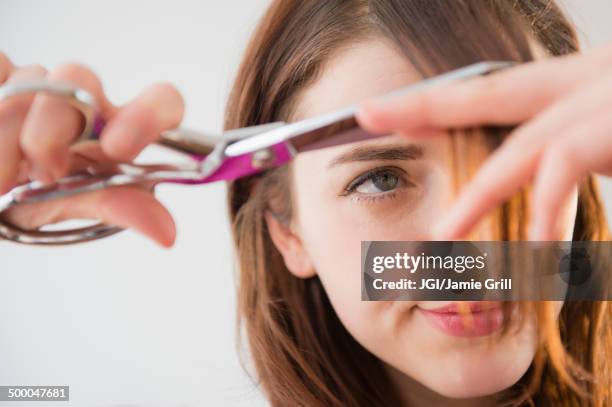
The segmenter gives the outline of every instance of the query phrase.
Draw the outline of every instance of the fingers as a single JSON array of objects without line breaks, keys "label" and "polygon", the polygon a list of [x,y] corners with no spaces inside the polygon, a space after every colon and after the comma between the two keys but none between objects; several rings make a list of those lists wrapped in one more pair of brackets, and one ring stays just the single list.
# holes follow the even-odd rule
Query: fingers
[{"label": "fingers", "polygon": [[[9,98],[0,102],[0,194],[5,193],[17,183],[20,162],[22,157],[19,145],[19,137],[22,127],[23,120],[26,116],[33,98],[33,95],[22,95]],[[45,77],[46,71],[42,66],[27,66],[13,71],[6,82],[8,83],[24,81]],[[0,64],[2,64],[1,57],[0,55]]]},{"label": "fingers", "polygon": [[[561,101],[518,128],[502,146],[485,162],[454,204],[446,214],[433,228],[433,234],[439,238],[457,238],[466,234],[478,221],[481,217],[515,193],[533,177],[544,151],[560,142],[560,135],[567,133],[567,129],[575,127],[575,123],[589,123],[592,119],[594,111],[604,116],[610,115],[606,112],[612,102],[612,76],[605,78]],[[565,165],[572,169],[575,163],[571,161],[564,161]],[[590,133],[583,133],[581,137],[584,137]]]},{"label": "fingers", "polygon": [[612,168],[612,119],[607,108],[603,108],[593,114],[589,120],[584,120],[575,125],[568,128],[564,133],[559,135],[560,141],[547,150],[543,157],[534,183],[532,224],[530,230],[530,239],[543,241],[548,240],[559,239],[562,233],[559,220],[562,219],[563,206],[573,190],[587,172],[598,172],[609,173]]},{"label": "fingers", "polygon": [[[383,103],[370,101],[363,104],[357,117],[361,125],[367,130],[378,132],[386,132],[396,130],[408,131],[423,128],[441,128],[472,127],[485,124],[507,125],[526,120],[542,109],[553,99],[558,88],[549,82],[541,85],[540,90],[518,104],[521,92],[532,91],[531,84],[525,82],[523,77],[528,77],[529,72],[524,69],[518,73],[513,72],[512,77],[505,72],[455,83],[436,86],[424,91],[388,100]],[[548,85],[552,90],[546,89],[543,85]]]},{"label": "fingers", "polygon": [[522,149],[520,143],[516,142],[510,145],[500,147],[482,166],[460,194],[456,201],[446,212],[443,216],[432,228],[432,235],[437,240],[454,240],[464,236],[477,224],[479,220],[495,207],[514,194],[530,179],[537,165],[539,150],[528,150]]},{"label": "fingers", "polygon": [[[572,191],[576,186],[581,175],[579,172],[573,157],[573,153],[570,149],[570,143],[559,143],[547,150],[541,161],[534,185],[531,203],[532,212],[528,234],[529,240],[540,241],[561,240],[563,234],[559,227],[563,225],[562,220],[562,209]],[[567,164],[574,161],[572,165]]]},{"label": "fingers", "polygon": [[[91,157],[78,159],[78,152],[73,142],[83,129],[83,116],[66,99],[43,93],[32,95],[17,96],[6,99],[0,106],[0,194],[4,193],[14,185],[18,179],[25,183],[28,177],[49,184],[66,175],[76,166],[83,166]],[[122,161],[130,161],[147,145],[158,137],[164,130],[177,127],[182,119],[184,106],[182,98],[176,89],[167,84],[159,84],[149,88],[121,110],[114,107],[105,97],[100,81],[94,73],[84,66],[73,64],[64,65],[47,74],[41,67],[17,68],[0,52],[0,82],[26,80],[45,77],[51,81],[67,83],[88,91],[97,101],[100,112],[108,123],[95,150],[95,161],[105,162],[113,158]],[[99,219],[106,223],[134,229],[148,236],[163,246],[171,246],[175,238],[175,227],[171,215],[149,191],[131,187],[114,187],[109,189],[77,195],[60,200],[18,205],[1,214],[9,222],[25,229],[33,229],[48,224],[79,217]]]},{"label": "fingers", "polygon": [[132,228],[152,239],[162,246],[169,247],[174,244],[176,233],[176,228],[172,217],[165,207],[150,193],[141,189],[119,188],[115,190],[109,190],[101,191],[97,204],[91,206],[96,208],[102,220],[107,223],[117,225],[126,228]]},{"label": "fingers", "polygon": [[[83,125],[81,114],[64,99],[46,94],[37,94],[23,125],[20,146],[30,165],[32,178],[48,184],[67,174],[70,163],[69,146],[79,134]],[[87,90],[95,97],[103,111],[110,111],[110,104],[106,99],[102,90],[102,85],[94,73],[86,67],[74,64],[66,64],[49,73],[48,79],[52,81],[67,82]]]},{"label": "fingers", "polygon": [[[67,82],[89,91],[99,103],[102,114],[109,122],[101,136],[101,145],[103,152],[113,159],[121,161],[131,161],[146,146],[156,139],[163,130],[177,127],[182,119],[184,108],[183,99],[175,88],[167,84],[160,84],[152,86],[121,110],[116,109],[105,97],[100,82],[94,73],[85,67],[73,64],[66,64],[51,72],[47,78],[53,81]],[[50,183],[64,176],[69,172],[71,156],[69,147],[82,129],[82,115],[62,98],[40,93],[35,98],[23,125],[20,142],[21,149],[30,165],[30,177],[45,183]]]},{"label": "fingers", "polygon": [[606,73],[612,63],[612,52],[606,48],[593,53],[588,56],[579,55],[555,58],[525,64],[489,75],[463,81],[435,86],[424,90],[391,98],[374,100],[363,103],[357,115],[357,119],[362,127],[374,133],[384,133],[392,131],[406,131],[428,127],[443,128],[468,127],[483,125],[505,125],[523,122],[554,103],[562,97],[574,91],[582,84]]},{"label": "fingers", "polygon": [[460,194],[457,200],[439,221],[432,228],[433,235],[440,239],[456,239],[466,235],[473,226],[484,216],[495,207],[514,194],[531,179],[536,170],[542,152],[553,137],[560,117],[565,124],[567,117],[561,114],[563,109],[561,113],[554,111],[522,126],[515,130],[503,144],[495,151],[491,155],[478,170],[472,180],[468,183]]},{"label": "fingers", "polygon": [[168,84],[158,84],[150,87],[134,100],[118,112],[107,125],[101,136],[101,143],[103,151],[110,157],[117,160],[126,161],[132,160],[142,149],[158,138],[162,131],[174,128],[181,122],[184,110],[184,103],[181,95],[174,87]]},{"label": "fingers", "polygon": [[[356,116],[359,124],[370,132],[384,134],[391,132],[420,135],[422,129],[475,127],[485,125],[506,125],[526,122],[511,137],[480,169],[472,182],[468,184],[456,203],[433,228],[433,236],[439,239],[455,239],[466,234],[486,213],[515,193],[533,177],[543,153],[550,144],[554,146],[556,138],[577,122],[588,121],[594,112],[607,105],[607,112],[599,115],[609,115],[612,90],[612,78],[607,78],[612,61],[612,46],[604,46],[583,55],[575,55],[530,63],[490,75],[460,82],[435,86],[424,90],[391,98],[382,98],[364,103]],[[572,163],[566,161],[564,170],[556,173],[558,188],[557,192],[562,197],[578,176],[577,169],[572,170]],[[559,146],[547,154],[544,166],[548,173],[558,169],[559,161],[567,152]],[[549,219],[545,217],[544,224],[536,227],[544,235],[555,234],[554,227],[550,226]],[[545,196],[543,201],[554,214],[557,210]]]},{"label": "fingers", "polygon": [[167,210],[149,191],[140,188],[121,186],[106,189],[65,198],[60,201],[56,200],[34,203],[24,204],[11,208],[1,215],[10,223],[26,230],[36,229],[41,226],[59,222],[70,219],[98,219],[108,224],[115,225],[125,228],[131,228],[148,237],[163,247],[171,247],[175,241],[176,231],[174,221]]}]

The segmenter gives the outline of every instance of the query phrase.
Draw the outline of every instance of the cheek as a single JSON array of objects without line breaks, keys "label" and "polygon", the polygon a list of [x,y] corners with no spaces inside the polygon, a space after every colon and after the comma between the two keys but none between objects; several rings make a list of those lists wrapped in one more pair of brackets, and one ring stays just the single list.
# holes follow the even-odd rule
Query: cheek
[{"label": "cheek", "polygon": [[377,301],[361,301],[361,240],[427,240],[428,230],[452,199],[450,177],[443,167],[431,164],[422,166],[416,175],[422,189],[414,200],[400,198],[365,203],[338,196],[339,191],[328,192],[317,173],[308,164],[296,169],[297,178],[294,183],[297,201],[296,213],[302,242],[339,319],[355,340],[388,365],[447,397],[470,397],[493,393],[514,384],[524,373],[531,363],[535,348],[535,337],[532,329],[527,329],[492,346],[485,341],[462,342],[451,339],[441,334],[410,310],[414,303],[406,301],[391,302]]},{"label": "cheek", "polygon": [[370,201],[364,199],[360,201],[353,196],[339,196],[340,190],[331,190],[321,177],[308,173],[309,163],[306,161],[296,168],[294,186],[297,205],[296,212],[302,241],[320,277],[331,280],[335,276],[340,280],[350,279],[359,282],[361,241],[374,240],[427,240],[431,226],[449,204],[451,194],[449,173],[440,165],[433,163],[424,163],[409,171],[416,181],[416,187],[406,187],[393,198]]},{"label": "cheek", "polygon": [[433,163],[422,163],[410,172],[417,181],[417,190],[399,194],[396,198],[370,202],[358,201],[349,197],[338,197],[339,191],[330,191],[318,173],[306,171],[313,166],[305,160],[296,164],[294,186],[296,191],[297,211],[302,242],[339,318],[355,338],[370,337],[373,333],[369,331],[373,320],[380,317],[386,307],[385,302],[361,302],[361,241],[372,240],[426,240],[431,225],[448,203],[450,195],[449,173],[440,165]]}]

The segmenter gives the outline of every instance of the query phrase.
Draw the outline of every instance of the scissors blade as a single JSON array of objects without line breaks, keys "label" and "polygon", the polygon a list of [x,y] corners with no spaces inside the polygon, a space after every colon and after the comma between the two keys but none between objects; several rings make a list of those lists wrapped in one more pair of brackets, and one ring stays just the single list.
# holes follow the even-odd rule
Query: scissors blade
[{"label": "scissors blade", "polygon": [[[233,157],[262,150],[281,143],[289,142],[295,151],[299,152],[368,139],[379,135],[370,134],[359,128],[356,122],[355,115],[359,108],[356,104],[336,111],[275,128],[257,135],[234,142],[227,146],[224,153],[229,157]],[[386,94],[380,98],[384,99],[415,92],[435,85],[460,79],[464,79],[482,75],[516,65],[516,62],[508,61],[487,61],[474,64],[436,76],[396,90]]]},{"label": "scissors blade", "polygon": [[206,133],[185,128],[179,128],[166,131],[162,133],[160,139],[155,142],[165,148],[189,154],[203,158],[211,153],[219,143],[225,143],[257,135],[285,125],[285,122],[274,122],[265,124],[247,127],[225,131],[221,134]]}]

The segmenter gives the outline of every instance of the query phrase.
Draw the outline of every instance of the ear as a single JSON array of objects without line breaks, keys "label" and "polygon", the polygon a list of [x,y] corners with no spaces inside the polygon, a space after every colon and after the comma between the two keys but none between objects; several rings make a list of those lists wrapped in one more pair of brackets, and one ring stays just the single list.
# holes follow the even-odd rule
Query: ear
[{"label": "ear", "polygon": [[313,277],[316,273],[309,256],[304,247],[299,236],[292,231],[289,226],[287,226],[278,221],[269,211],[265,211],[265,218],[268,230],[274,244],[282,256],[285,264],[289,271],[295,276],[299,278],[306,278]]}]

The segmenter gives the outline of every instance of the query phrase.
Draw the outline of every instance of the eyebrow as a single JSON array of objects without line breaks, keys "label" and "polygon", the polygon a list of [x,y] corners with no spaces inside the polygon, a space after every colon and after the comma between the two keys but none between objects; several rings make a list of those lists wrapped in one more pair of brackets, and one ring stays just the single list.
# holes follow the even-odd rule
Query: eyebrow
[{"label": "eyebrow", "polygon": [[424,153],[422,146],[411,144],[407,145],[403,144],[402,145],[380,146],[358,146],[334,158],[327,167],[330,168],[340,164],[358,161],[369,161],[380,160],[384,161],[407,160],[416,160],[423,157]]}]

